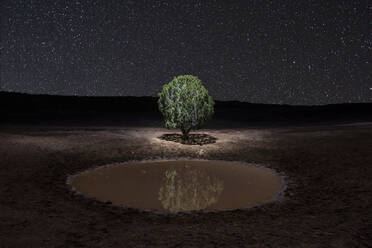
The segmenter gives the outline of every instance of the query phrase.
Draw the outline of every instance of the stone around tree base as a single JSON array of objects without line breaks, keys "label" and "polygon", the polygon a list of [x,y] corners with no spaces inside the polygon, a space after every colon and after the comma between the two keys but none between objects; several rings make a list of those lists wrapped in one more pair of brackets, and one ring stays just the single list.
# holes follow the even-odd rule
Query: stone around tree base
[{"label": "stone around tree base", "polygon": [[179,143],[189,145],[202,145],[214,143],[216,142],[217,138],[211,136],[207,134],[189,134],[188,140],[184,140],[183,141],[182,136],[183,135],[174,133],[172,134],[165,134],[159,137],[158,138],[163,140],[176,142]]}]

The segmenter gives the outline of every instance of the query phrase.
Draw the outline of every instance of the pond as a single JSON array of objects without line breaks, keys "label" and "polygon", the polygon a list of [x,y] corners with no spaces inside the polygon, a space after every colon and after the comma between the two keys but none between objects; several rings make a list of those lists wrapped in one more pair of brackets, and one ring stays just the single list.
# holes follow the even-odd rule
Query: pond
[{"label": "pond", "polygon": [[242,162],[203,160],[160,160],[156,161],[142,161],[130,162],[100,167],[69,177],[68,182],[75,191],[104,202],[109,201],[116,205],[148,210],[175,213],[196,210],[226,210],[251,207],[269,202],[277,199],[278,194],[282,191],[284,184],[282,178],[272,170]]}]

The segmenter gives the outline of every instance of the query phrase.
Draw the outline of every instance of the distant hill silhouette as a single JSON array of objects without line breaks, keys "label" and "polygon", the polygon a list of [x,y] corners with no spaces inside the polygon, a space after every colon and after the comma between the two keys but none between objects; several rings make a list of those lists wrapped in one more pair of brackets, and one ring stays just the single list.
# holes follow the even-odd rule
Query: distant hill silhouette
[{"label": "distant hill silhouette", "polygon": [[[31,121],[44,120],[68,119],[72,118],[76,119],[89,117],[91,119],[107,118],[114,123],[116,116],[125,116],[128,118],[149,118],[158,122],[162,120],[161,112],[159,112],[157,103],[158,97],[143,96],[143,97],[128,96],[120,97],[97,97],[75,96],[35,95],[21,93],[5,92],[0,92],[0,116],[3,123],[27,123]],[[245,102],[233,101],[215,101],[215,113],[212,119],[219,119],[243,122],[260,123],[262,122],[275,124],[288,123],[338,122],[359,121],[372,121],[372,103],[362,103],[340,104],[317,106],[298,106],[284,105],[254,104]]]}]

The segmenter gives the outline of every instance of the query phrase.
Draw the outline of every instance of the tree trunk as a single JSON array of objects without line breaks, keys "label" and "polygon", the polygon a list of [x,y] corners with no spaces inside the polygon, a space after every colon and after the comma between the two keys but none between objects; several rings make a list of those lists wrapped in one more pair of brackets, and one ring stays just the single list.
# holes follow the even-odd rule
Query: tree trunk
[{"label": "tree trunk", "polygon": [[182,138],[184,140],[188,140],[188,136],[189,138],[188,134],[190,130],[190,128],[188,129],[181,129],[182,131],[182,135],[183,133]]}]

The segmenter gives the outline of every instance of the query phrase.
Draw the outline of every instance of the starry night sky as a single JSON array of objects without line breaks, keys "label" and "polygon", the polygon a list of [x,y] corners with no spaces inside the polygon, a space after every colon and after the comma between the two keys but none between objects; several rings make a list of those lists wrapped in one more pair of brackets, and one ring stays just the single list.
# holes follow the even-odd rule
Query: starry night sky
[{"label": "starry night sky", "polygon": [[120,1],[85,1],[9,0],[2,3],[1,16],[1,77],[0,90],[40,94],[106,96],[157,96],[162,86],[178,75],[191,74],[199,77],[214,100],[235,100],[258,103],[291,104],[303,104],[308,105],[353,102],[372,102],[371,32],[372,8],[369,0],[307,1],[278,0],[240,1]]}]

